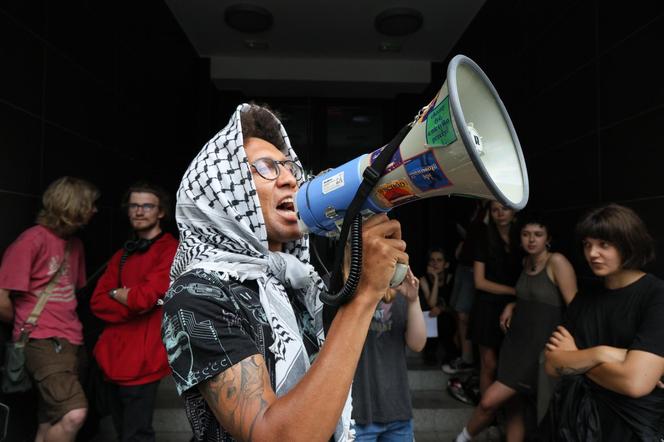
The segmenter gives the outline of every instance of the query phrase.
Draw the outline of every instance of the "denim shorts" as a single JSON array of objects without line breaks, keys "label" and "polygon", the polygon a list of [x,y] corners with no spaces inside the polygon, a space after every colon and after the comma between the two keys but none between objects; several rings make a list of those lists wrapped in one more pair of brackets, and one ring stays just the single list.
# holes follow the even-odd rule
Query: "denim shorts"
[{"label": "denim shorts", "polygon": [[458,265],[455,272],[454,283],[450,300],[450,305],[456,312],[469,314],[471,312],[475,296],[474,275],[473,268],[465,265]]}]

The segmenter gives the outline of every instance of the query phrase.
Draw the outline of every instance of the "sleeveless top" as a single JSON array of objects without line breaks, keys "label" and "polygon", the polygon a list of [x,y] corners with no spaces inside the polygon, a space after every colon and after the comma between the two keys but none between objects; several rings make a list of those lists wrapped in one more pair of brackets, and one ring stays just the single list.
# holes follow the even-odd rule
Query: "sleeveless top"
[{"label": "sleeveless top", "polygon": [[498,368],[497,379],[504,384],[522,393],[531,394],[536,393],[540,368],[539,363],[540,355],[549,337],[555,329],[562,321],[564,302],[558,288],[549,277],[546,270],[548,261],[545,267],[535,275],[528,275],[524,269],[521,273],[516,285],[517,302],[510,326],[506,334],[501,348]]},{"label": "sleeveless top", "polygon": [[521,273],[515,287],[516,291],[517,301],[528,301],[537,302],[554,306],[559,307],[563,305],[562,297],[558,288],[549,277],[547,271],[548,261],[541,271],[534,275],[527,274],[525,270]]}]

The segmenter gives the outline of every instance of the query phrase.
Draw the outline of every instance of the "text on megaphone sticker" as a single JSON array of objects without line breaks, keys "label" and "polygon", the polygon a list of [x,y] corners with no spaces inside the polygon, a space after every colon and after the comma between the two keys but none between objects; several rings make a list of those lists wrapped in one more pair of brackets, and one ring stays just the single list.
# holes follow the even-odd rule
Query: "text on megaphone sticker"
[{"label": "text on megaphone sticker", "polygon": [[449,105],[449,96],[436,105],[435,108],[426,115],[426,145],[446,146],[456,141],[457,137],[452,124]]},{"label": "text on megaphone sticker", "polygon": [[431,150],[427,150],[421,154],[409,159],[405,161],[404,166],[409,177],[413,184],[421,191],[428,191],[438,189],[449,186],[453,184],[447,177],[438,163],[435,156]]},{"label": "text on megaphone sticker", "polygon": [[415,195],[411,185],[405,180],[396,180],[389,183],[383,184],[376,189],[377,194],[385,205],[389,207],[399,203],[405,202],[406,199],[412,199]]},{"label": "text on megaphone sticker", "polygon": [[326,194],[340,188],[344,186],[344,172],[342,171],[332,176],[327,178],[322,181],[322,194]]}]

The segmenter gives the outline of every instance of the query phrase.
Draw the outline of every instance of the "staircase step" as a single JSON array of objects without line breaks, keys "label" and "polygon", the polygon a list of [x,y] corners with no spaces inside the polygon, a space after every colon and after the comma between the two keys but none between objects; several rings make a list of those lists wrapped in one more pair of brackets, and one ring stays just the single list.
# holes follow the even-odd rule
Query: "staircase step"
[{"label": "staircase step", "polygon": [[[453,442],[458,434],[459,430],[453,432],[427,431],[415,431],[414,437],[415,442]],[[501,433],[497,427],[490,427],[490,428],[481,433],[473,439],[473,442],[499,442],[503,440]]]},{"label": "staircase step", "polygon": [[408,372],[409,386],[411,390],[438,390],[443,391],[446,389],[449,376],[443,372],[440,368],[435,368],[430,367],[426,368],[416,368],[418,369],[409,368]]}]

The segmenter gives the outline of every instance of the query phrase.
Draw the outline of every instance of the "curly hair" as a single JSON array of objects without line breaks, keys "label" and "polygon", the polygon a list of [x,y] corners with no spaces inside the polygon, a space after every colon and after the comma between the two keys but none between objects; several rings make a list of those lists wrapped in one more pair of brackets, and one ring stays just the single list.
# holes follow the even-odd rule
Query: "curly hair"
[{"label": "curly hair", "polygon": [[287,152],[287,145],[281,132],[280,117],[279,113],[271,109],[267,105],[251,103],[249,109],[241,111],[241,122],[243,139],[253,138],[260,138],[272,144],[282,152]]},{"label": "curly hair", "polygon": [[37,223],[51,230],[58,236],[65,237],[72,235],[89,221],[91,213],[94,209],[96,200],[100,197],[100,193],[96,186],[85,180],[78,178],[65,176],[56,180],[49,185],[42,196],[42,207],[36,219]]}]

